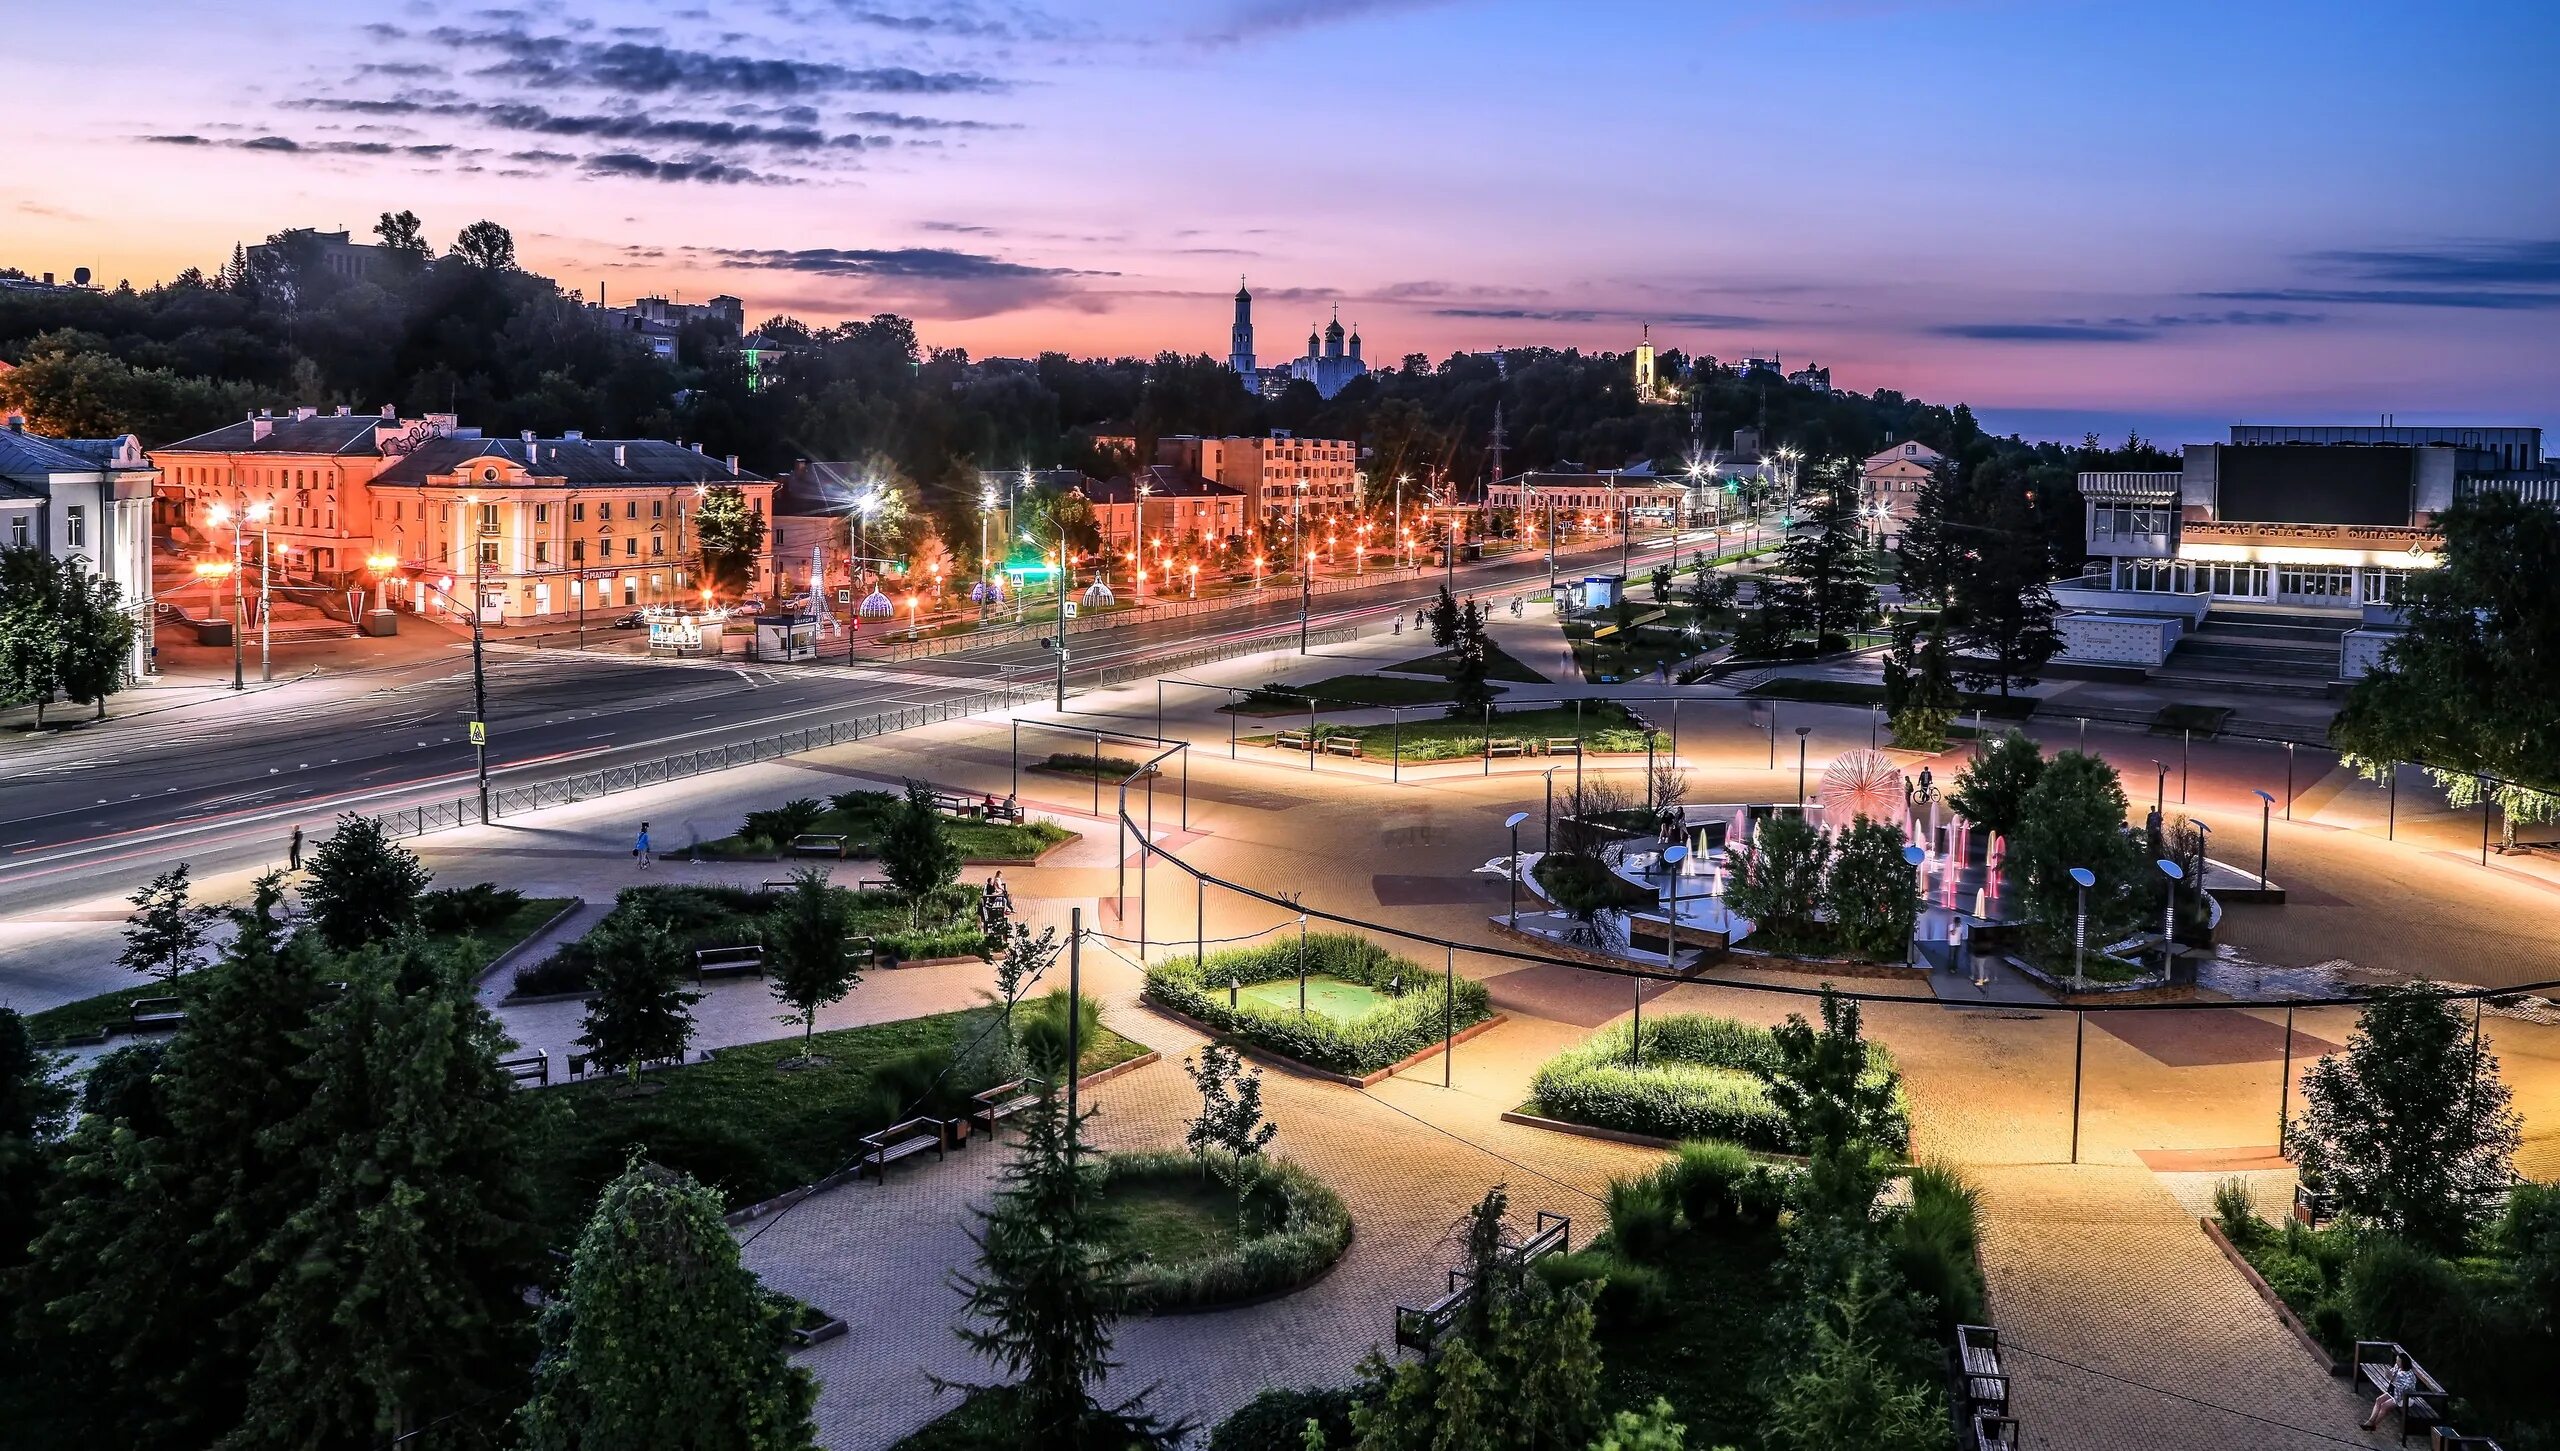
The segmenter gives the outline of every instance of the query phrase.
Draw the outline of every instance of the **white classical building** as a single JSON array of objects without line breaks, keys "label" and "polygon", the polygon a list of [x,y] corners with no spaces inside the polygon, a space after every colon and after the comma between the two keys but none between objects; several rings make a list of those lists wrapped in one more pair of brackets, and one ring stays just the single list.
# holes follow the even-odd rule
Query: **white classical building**
[{"label": "white classical building", "polygon": [[1916,511],[1919,490],[1945,461],[1943,455],[1926,445],[1907,439],[1865,459],[1861,464],[1862,513],[1880,532],[1880,547],[1891,548],[1899,544],[1901,532]]},{"label": "white classical building", "polygon": [[26,431],[23,420],[13,416],[0,431],[0,546],[40,549],[66,561],[77,558],[95,575],[116,583],[137,624],[129,672],[137,678],[151,672],[153,609],[150,533],[153,487],[159,475],[133,435],[102,439],[51,439]]}]

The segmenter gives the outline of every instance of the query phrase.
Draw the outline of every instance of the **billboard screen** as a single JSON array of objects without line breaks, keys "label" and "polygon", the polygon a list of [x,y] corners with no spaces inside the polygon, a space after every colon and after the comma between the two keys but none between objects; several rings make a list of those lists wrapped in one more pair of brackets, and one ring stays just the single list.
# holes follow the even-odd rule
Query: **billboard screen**
[{"label": "billboard screen", "polygon": [[2407,448],[2322,445],[2249,445],[2221,449],[2218,518],[2228,521],[2378,525],[2406,525],[2410,521],[2417,454]]}]

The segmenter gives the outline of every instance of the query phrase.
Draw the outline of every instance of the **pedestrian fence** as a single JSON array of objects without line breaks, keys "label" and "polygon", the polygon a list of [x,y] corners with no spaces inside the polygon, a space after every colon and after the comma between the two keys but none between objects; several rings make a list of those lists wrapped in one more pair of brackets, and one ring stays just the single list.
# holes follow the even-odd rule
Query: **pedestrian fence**
[{"label": "pedestrian fence", "polygon": [[[985,713],[1045,704],[1055,688],[1035,677],[949,699],[854,716],[850,719],[633,763],[619,764],[566,776],[490,789],[487,820],[618,794]],[[1069,690],[1103,689],[1156,673],[1261,652],[1282,636],[1265,635],[1068,675]],[[480,822],[479,797],[471,795],[379,813],[373,818],[391,838],[409,838]],[[1345,625],[1315,634],[1311,642],[1336,643],[1352,639],[1357,631]]]}]

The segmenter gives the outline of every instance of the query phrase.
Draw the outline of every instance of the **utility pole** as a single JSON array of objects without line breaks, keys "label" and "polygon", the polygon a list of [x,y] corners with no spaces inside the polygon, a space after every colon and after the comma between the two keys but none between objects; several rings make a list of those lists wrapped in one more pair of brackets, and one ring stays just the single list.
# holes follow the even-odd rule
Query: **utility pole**
[{"label": "utility pole", "polygon": [[1299,613],[1301,656],[1309,654],[1309,626],[1311,607],[1311,574],[1303,536],[1303,510],[1308,482],[1302,477],[1297,482],[1293,502],[1293,546],[1297,555],[1297,567],[1301,580],[1301,607]]},{"label": "utility pole", "polygon": [[463,499],[472,518],[471,537],[474,564],[473,593],[470,612],[474,705],[469,734],[474,747],[479,819],[483,825],[491,819],[487,761],[487,722],[483,641],[486,549],[478,519],[479,506],[476,494]]},{"label": "utility pole", "polygon": [[261,525],[261,578],[260,599],[261,683],[272,682],[271,651],[271,601],[270,582],[274,558],[271,536],[272,505],[262,504],[253,509]]}]

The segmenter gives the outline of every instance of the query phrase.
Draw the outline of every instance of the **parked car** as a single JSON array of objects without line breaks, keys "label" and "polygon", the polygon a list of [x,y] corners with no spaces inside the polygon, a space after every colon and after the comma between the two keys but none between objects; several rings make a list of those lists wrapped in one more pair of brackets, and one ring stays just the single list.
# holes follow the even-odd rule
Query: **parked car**
[{"label": "parked car", "polygon": [[748,596],[740,599],[729,607],[729,613],[754,616],[763,613],[766,607],[765,602],[761,597]]}]

